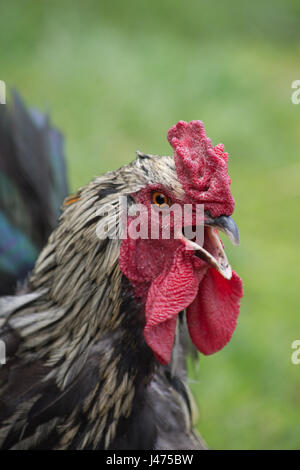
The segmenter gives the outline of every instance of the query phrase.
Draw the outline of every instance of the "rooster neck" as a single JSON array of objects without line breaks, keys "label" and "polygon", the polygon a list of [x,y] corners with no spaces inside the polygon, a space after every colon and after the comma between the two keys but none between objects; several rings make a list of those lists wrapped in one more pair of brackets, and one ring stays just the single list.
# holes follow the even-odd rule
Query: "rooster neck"
[{"label": "rooster neck", "polygon": [[[64,435],[58,444],[58,448],[85,448],[89,447],[108,448],[113,445],[114,440],[120,438],[134,420],[136,411],[140,405],[143,408],[148,386],[155,367],[155,361],[153,353],[145,342],[143,332],[145,320],[143,304],[136,298],[130,283],[120,270],[118,261],[120,240],[97,240],[89,243],[89,249],[81,245],[80,250],[75,243],[69,245],[65,230],[58,229],[50,238],[47,246],[38,261],[30,281],[31,288],[35,290],[44,288],[48,290],[36,304],[40,310],[49,311],[53,318],[53,323],[49,324],[45,332],[27,338],[27,342],[33,341],[37,350],[52,368],[45,381],[54,381],[59,390],[69,396],[70,405],[66,405],[75,417],[66,424]],[[81,442],[81,435],[73,432],[82,421],[82,413],[89,419],[99,431],[97,440],[92,432],[85,442]],[[80,399],[74,403],[73,392]],[[107,442],[99,440],[103,434]]]},{"label": "rooster neck", "polygon": [[[136,439],[132,445],[147,448],[152,446],[155,433],[153,419],[145,405],[148,385],[152,377],[155,366],[154,355],[145,342],[143,334],[144,322],[144,307],[136,298],[129,282],[121,272],[117,263],[112,265],[106,283],[75,290],[73,296],[56,296],[55,288],[61,280],[59,267],[52,269],[45,267],[46,251],[37,263],[36,269],[43,265],[43,276],[37,276],[35,270],[30,281],[30,288],[43,293],[10,317],[11,327],[23,338],[21,360],[23,356],[31,359],[25,366],[29,374],[35,362],[42,364],[41,372],[43,379],[38,381],[39,394],[34,395],[32,411],[33,422],[48,421],[49,417],[63,415],[60,428],[55,431],[45,427],[45,440],[48,432],[55,448],[114,448],[131,438],[130,428],[135,429],[140,419],[146,419],[153,428],[145,443],[140,441],[144,438],[142,433],[137,436],[133,433],[132,439]],[[32,446],[29,430],[24,432],[24,438],[28,439],[28,445]],[[7,447],[13,444],[14,434],[6,442]],[[55,280],[49,275],[56,272]],[[48,246],[48,256],[52,259],[49,250],[50,239]],[[84,423],[90,423],[86,429]],[[32,317],[32,324],[27,323]]]},{"label": "rooster neck", "polygon": [[[137,368],[142,357],[144,372],[152,367],[150,363],[154,362],[154,356],[145,342],[143,332],[145,321],[144,306],[136,297],[130,283],[120,270],[118,261],[119,245],[119,240],[106,240],[99,243],[97,255],[94,249],[93,263],[88,263],[83,252],[79,253],[84,261],[80,263],[75,249],[70,257],[65,253],[63,264],[57,260],[58,254],[54,247],[55,265],[51,270],[52,249],[48,249],[57,236],[54,234],[38,261],[30,281],[30,286],[32,290],[48,289],[36,303],[40,311],[49,311],[49,324],[47,330],[47,340],[45,346],[46,355],[59,364],[70,362],[70,358],[82,362],[95,343],[106,343],[107,353],[114,357],[120,354],[120,364],[124,362],[128,366]],[[113,260],[107,264],[106,260],[107,252]],[[145,359],[150,365],[145,368]],[[62,383],[66,379],[61,377]]]}]

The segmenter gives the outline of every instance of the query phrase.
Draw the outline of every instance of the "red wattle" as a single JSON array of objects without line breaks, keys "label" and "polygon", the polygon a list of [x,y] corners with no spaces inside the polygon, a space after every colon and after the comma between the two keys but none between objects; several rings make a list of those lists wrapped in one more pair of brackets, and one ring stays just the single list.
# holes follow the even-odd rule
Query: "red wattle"
[{"label": "red wattle", "polygon": [[240,300],[243,295],[242,281],[234,271],[231,279],[227,280],[214,269],[210,268],[200,284],[198,293],[194,301],[187,309],[187,320],[189,332],[192,340],[195,345],[200,352],[206,355],[212,354],[220,350],[229,342],[236,327],[240,304]]},{"label": "red wattle", "polygon": [[176,325],[177,314],[192,303],[196,296],[198,291],[198,286],[203,273],[194,269],[191,257],[191,252],[187,252],[184,248],[180,247],[176,251],[172,267],[168,272],[163,271],[152,283],[148,293],[146,305],[146,325],[144,331],[144,336],[147,343],[151,348],[155,354],[156,358],[163,364],[169,363],[171,356],[174,340]]}]

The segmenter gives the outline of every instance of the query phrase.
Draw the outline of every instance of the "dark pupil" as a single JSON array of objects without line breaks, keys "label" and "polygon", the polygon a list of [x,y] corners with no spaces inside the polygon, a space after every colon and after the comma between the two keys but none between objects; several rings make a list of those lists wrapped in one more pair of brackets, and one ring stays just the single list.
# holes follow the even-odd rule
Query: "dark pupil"
[{"label": "dark pupil", "polygon": [[165,196],[162,194],[158,194],[155,199],[156,199],[156,202],[159,206],[163,206],[161,205],[165,204],[166,200],[165,202]]},{"label": "dark pupil", "polygon": [[163,205],[165,202],[165,196],[161,194],[159,195],[157,195],[156,198],[156,203],[159,205]]}]

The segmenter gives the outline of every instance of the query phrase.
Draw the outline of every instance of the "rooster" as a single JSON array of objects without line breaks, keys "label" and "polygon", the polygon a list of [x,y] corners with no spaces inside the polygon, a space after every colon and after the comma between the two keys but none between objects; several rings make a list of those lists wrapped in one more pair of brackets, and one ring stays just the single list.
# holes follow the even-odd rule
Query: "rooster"
[{"label": "rooster", "polygon": [[[231,338],[236,326],[242,292],[241,280],[229,264],[217,230],[224,231],[236,245],[239,241],[238,229],[231,216],[234,208],[227,168],[228,156],[221,144],[213,147],[200,121],[180,122],[168,131],[168,140],[174,151],[174,156],[147,155],[140,152],[131,164],[96,178],[88,185],[65,199],[58,226],[51,234],[37,261],[26,286],[19,294],[0,298],[0,337],[6,348],[6,364],[0,367],[0,447],[6,449],[204,449],[206,445],[194,428],[194,405],[187,383],[185,361],[187,330],[194,345],[203,354],[212,354],[222,349]],[[148,209],[145,221],[151,223],[154,207],[159,213],[158,222],[163,225],[162,212],[176,203],[181,207],[189,203],[192,208],[192,225],[195,229],[194,209],[200,204],[204,207],[202,225],[205,243],[201,245],[185,236],[185,221],[178,232],[173,218],[169,218],[170,238],[165,240],[160,234],[156,239],[132,236],[134,226],[139,226],[137,209],[141,204]],[[123,237],[112,236],[118,226],[123,226]],[[127,199],[127,208],[124,212],[120,196]]]}]

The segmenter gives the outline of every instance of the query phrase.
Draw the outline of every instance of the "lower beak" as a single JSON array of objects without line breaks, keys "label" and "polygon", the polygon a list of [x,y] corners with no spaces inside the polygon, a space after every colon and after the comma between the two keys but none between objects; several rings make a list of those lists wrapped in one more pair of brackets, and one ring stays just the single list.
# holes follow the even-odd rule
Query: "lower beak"
[{"label": "lower beak", "polygon": [[196,244],[195,242],[187,240],[185,237],[182,237],[187,245],[194,249],[196,256],[202,259],[217,270],[224,278],[231,279],[232,275],[232,270],[217,231],[219,230],[223,231],[230,239],[234,245],[239,245],[240,241],[238,228],[232,217],[228,216],[221,216],[216,218],[212,218],[206,213],[204,222],[205,228],[205,240],[204,244],[206,248]]}]

